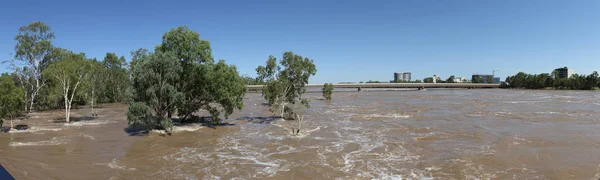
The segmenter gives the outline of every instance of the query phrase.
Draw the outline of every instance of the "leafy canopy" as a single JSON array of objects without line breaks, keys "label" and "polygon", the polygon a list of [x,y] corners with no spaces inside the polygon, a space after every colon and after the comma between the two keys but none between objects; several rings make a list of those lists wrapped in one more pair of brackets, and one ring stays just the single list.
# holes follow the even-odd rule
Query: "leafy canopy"
[{"label": "leafy canopy", "polygon": [[322,89],[323,97],[327,100],[331,100],[332,98],[333,88],[334,90],[333,84],[329,83],[325,83],[323,88]]},{"label": "leafy canopy", "polygon": [[299,103],[309,108],[309,99],[301,97],[306,91],[305,85],[308,83],[310,76],[315,75],[317,70],[312,60],[308,58],[304,58],[291,52],[285,52],[279,63],[281,65],[277,65],[277,59],[273,56],[269,56],[265,66],[260,66],[256,68],[258,78],[263,80],[266,84],[262,92],[263,96],[268,102],[268,103],[277,107],[282,116],[286,105]]},{"label": "leafy canopy", "polygon": [[[149,128],[164,128],[172,126],[171,116],[175,111],[183,121],[201,109],[207,110],[211,114],[213,122],[219,123],[221,112],[226,119],[234,110],[243,108],[243,99],[246,88],[244,79],[239,74],[235,66],[228,65],[222,60],[215,63],[211,54],[211,49],[208,41],[200,39],[199,34],[184,26],[175,28],[164,34],[162,43],[156,47],[155,52],[148,54],[148,50],[140,49],[132,52],[132,67],[133,87],[127,92],[133,97],[130,101],[131,106],[128,114],[129,124],[144,124]],[[156,75],[161,78],[154,78]]]},{"label": "leafy canopy", "polygon": [[172,123],[170,119],[166,118],[168,113],[175,110],[175,106],[181,99],[183,95],[177,90],[175,86],[179,79],[179,74],[183,71],[175,55],[171,53],[156,52],[139,59],[133,73],[132,81],[133,81],[133,102],[130,106],[128,114],[129,125],[139,125],[151,129],[163,129],[170,130]]},{"label": "leafy canopy", "polygon": [[0,76],[0,120],[5,119],[12,119],[18,116],[22,113],[22,108],[24,105],[24,93],[22,89],[16,86],[11,76],[5,73]]}]

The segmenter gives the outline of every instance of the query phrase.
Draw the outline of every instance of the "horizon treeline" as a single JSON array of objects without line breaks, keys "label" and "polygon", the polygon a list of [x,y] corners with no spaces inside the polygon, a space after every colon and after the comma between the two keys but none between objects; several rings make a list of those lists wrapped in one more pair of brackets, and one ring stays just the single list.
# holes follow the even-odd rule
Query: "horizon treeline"
[{"label": "horizon treeline", "polygon": [[504,88],[511,88],[534,89],[545,89],[549,88],[563,90],[595,90],[600,88],[600,81],[599,74],[595,71],[589,75],[585,75],[573,74],[569,77],[559,78],[558,73],[555,71],[551,73],[531,74],[527,74],[523,72],[520,72],[513,76],[508,76],[505,81],[506,83],[501,86]]}]

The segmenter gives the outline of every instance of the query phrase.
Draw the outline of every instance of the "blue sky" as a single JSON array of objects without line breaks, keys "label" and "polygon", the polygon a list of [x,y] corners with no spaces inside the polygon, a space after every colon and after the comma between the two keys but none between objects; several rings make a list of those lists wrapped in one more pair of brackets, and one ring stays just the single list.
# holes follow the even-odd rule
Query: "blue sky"
[{"label": "blue sky", "polygon": [[[377,80],[392,80],[394,72],[413,72],[413,79],[419,79],[436,74],[444,78],[452,75],[469,77],[474,73],[490,73],[494,69],[502,70],[496,73],[502,79],[519,71],[534,73],[550,72],[554,68],[565,66],[573,68],[576,73],[588,74],[595,70],[600,70],[600,0],[557,1],[552,0],[454,1],[439,0],[345,1],[307,0],[241,1],[143,1],[139,0],[121,1],[31,1],[5,1],[0,7],[0,60],[9,59],[14,52],[14,38],[19,27],[35,21],[42,21],[51,26],[56,35],[54,45],[102,59],[106,52],[114,52],[129,59],[129,52],[138,48],[152,49],[160,43],[162,34],[175,27],[185,25],[200,33],[201,38],[211,41],[214,57],[236,65],[241,74],[255,76],[254,68],[265,63],[270,54],[280,58],[283,51],[292,51],[315,60],[318,70],[317,75],[310,79],[310,83]],[[7,67],[0,67],[0,72],[8,71]]]}]

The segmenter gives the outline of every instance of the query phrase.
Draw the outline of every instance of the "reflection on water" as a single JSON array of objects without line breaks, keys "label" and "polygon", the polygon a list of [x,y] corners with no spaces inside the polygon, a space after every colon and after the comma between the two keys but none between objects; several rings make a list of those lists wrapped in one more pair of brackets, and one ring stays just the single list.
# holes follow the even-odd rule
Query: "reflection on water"
[{"label": "reflection on water", "polygon": [[[299,137],[290,135],[290,129],[296,123],[271,118],[259,94],[247,94],[244,111],[233,113],[228,122],[236,125],[213,129],[200,126],[178,127],[172,137],[150,132],[149,136],[130,136],[123,130],[126,126],[126,104],[108,104],[99,109],[99,118],[67,124],[52,121],[61,116],[61,111],[34,113],[31,119],[18,122],[30,125],[32,129],[22,132],[0,134],[0,163],[18,179],[275,179],[600,179],[600,95],[593,91],[526,91],[491,89],[485,90],[374,91],[354,92],[336,92],[332,102],[321,101],[318,93],[311,93],[311,108],[306,112],[304,128]],[[76,117],[87,113],[89,109],[74,110]]]}]

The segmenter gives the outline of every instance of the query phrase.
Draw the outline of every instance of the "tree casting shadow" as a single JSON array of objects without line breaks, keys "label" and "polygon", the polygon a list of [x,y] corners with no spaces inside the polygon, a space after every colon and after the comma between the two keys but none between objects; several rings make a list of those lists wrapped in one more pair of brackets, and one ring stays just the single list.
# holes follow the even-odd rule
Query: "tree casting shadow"
[{"label": "tree casting shadow", "polygon": [[[71,117],[70,119],[70,123],[75,122],[87,121],[91,121],[97,119],[97,117],[84,116],[82,117]],[[56,123],[66,123],[66,118],[56,118],[51,121],[51,122]]]},{"label": "tree casting shadow", "polygon": [[248,120],[248,122],[255,124],[269,124],[274,121],[277,120],[281,119],[281,117],[279,116],[268,116],[264,117],[258,116],[252,115],[254,116],[245,116],[235,119],[238,120]]},{"label": "tree casting shadow", "polygon": [[[216,129],[216,127],[232,126],[236,125],[228,122],[215,123],[212,121],[212,117],[204,116],[202,117],[191,117],[185,120],[182,120],[178,118],[172,118],[173,123],[173,127],[182,127],[194,125],[198,125],[206,127],[213,129]],[[142,126],[129,125],[131,126],[124,128],[124,132],[125,132],[130,136],[147,136],[151,130],[147,128]],[[169,135],[169,137],[172,133],[167,131],[166,135],[162,134],[159,136],[163,136]],[[157,129],[160,130],[165,130],[163,129]]]}]

